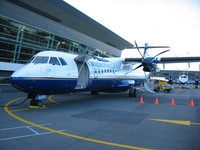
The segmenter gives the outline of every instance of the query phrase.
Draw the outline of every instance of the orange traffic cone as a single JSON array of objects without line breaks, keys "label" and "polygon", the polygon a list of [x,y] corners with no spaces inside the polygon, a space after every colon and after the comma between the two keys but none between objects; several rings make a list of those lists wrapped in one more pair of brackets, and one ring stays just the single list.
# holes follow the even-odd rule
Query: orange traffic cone
[{"label": "orange traffic cone", "polygon": [[190,104],[189,106],[194,107],[195,106],[194,101],[195,100],[191,99]]},{"label": "orange traffic cone", "polygon": [[157,96],[154,103],[155,104],[160,104]]},{"label": "orange traffic cone", "polygon": [[140,99],[139,103],[144,103],[143,97],[140,97]]},{"label": "orange traffic cone", "polygon": [[170,104],[171,105],[176,105],[175,102],[174,98],[172,98],[172,100]]}]

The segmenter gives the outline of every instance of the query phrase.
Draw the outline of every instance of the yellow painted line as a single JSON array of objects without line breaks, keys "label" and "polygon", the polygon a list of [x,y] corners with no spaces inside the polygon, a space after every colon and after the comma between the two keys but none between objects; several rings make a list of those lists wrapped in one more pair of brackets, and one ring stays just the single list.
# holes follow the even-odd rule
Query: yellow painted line
[{"label": "yellow painted line", "polygon": [[35,123],[31,122],[19,117],[20,116],[17,116],[11,112],[8,108],[9,105],[14,102],[20,99],[23,99],[21,98],[17,98],[19,99],[15,99],[11,101],[6,104],[6,107],[4,107],[4,110],[11,116],[18,120],[33,126],[49,131],[59,134],[70,137],[83,140],[97,143],[113,146],[125,148],[139,150],[153,150],[151,149],[144,148],[138,147],[137,147],[126,145],[120,144],[109,142],[98,140],[93,139],[89,138],[87,138],[75,135],[60,131],[45,127],[46,126],[39,125]]},{"label": "yellow painted line", "polygon": [[[35,106],[30,106],[27,108],[15,110],[10,111],[10,112],[14,112],[27,110],[32,109],[46,109],[48,107],[42,106],[43,107]],[[53,104],[56,105],[58,104]]]},{"label": "yellow painted line", "polygon": [[48,99],[54,103],[56,104],[60,104],[60,103],[53,100],[52,97],[56,95],[51,95]]},{"label": "yellow painted line", "polygon": [[23,109],[13,110],[9,112],[13,112],[22,111],[27,110],[32,108],[25,108]]},{"label": "yellow painted line", "polygon": [[[27,110],[32,109],[44,109],[48,108],[44,106],[42,107],[34,106],[30,106],[27,108],[15,110],[10,111],[10,112],[14,112]],[[60,103],[53,100],[52,97],[56,95],[52,95],[48,97],[48,101],[49,100],[55,104],[51,104],[45,106],[50,106],[59,105]],[[25,98],[27,97],[22,97]],[[20,99],[22,99],[21,97]]]},{"label": "yellow painted line", "polygon": [[158,121],[171,123],[183,125],[188,125],[188,126],[193,124],[196,125],[200,125],[200,123],[191,123],[190,121],[186,121],[174,120],[169,120],[155,119],[148,119],[151,120]]}]

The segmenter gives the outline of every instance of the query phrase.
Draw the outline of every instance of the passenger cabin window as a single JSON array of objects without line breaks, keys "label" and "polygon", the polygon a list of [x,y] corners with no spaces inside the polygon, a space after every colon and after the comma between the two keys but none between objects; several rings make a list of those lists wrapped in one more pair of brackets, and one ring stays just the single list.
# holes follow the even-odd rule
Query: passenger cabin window
[{"label": "passenger cabin window", "polygon": [[60,61],[63,66],[68,64],[66,62],[63,58],[59,57],[59,59]]},{"label": "passenger cabin window", "polygon": [[43,64],[44,64],[48,62],[49,57],[41,56],[37,56],[32,62],[32,63],[36,64],[40,64],[38,63]]},{"label": "passenger cabin window", "polygon": [[60,65],[60,64],[57,58],[55,57],[51,57],[49,63],[53,65]]}]

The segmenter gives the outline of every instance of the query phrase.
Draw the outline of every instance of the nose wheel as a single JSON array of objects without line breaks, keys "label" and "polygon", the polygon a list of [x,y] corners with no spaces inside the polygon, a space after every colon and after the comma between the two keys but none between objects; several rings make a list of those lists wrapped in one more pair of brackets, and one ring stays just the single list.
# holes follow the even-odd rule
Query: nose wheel
[{"label": "nose wheel", "polygon": [[38,100],[32,99],[30,103],[31,106],[35,106],[42,107],[43,106],[43,102],[40,100]]},{"label": "nose wheel", "polygon": [[44,95],[35,95],[29,94],[27,98],[31,99],[30,103],[30,107],[33,108],[39,108],[44,107],[43,101],[46,100],[46,96]]}]

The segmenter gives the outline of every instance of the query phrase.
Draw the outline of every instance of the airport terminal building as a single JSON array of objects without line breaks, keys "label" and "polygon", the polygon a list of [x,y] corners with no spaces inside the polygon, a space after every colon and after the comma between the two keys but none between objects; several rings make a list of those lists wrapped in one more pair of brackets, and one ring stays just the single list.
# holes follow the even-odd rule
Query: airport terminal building
[{"label": "airport terminal building", "polygon": [[[76,54],[89,54],[104,57],[120,57],[123,49],[134,47],[132,44],[94,20],[62,0],[1,0],[0,3],[0,83],[7,83],[12,72],[23,66],[25,64],[29,62],[33,55],[41,51],[51,50],[60,51]],[[167,77],[170,75],[175,79],[179,73],[183,71],[169,73],[171,71],[162,71],[162,73],[156,75]],[[198,72],[193,72],[191,76],[196,77]]]},{"label": "airport terminal building", "polygon": [[11,73],[29,61],[33,55],[41,51],[50,50],[55,50],[78,54],[88,54],[97,55],[103,57],[120,57],[122,49],[133,47],[133,45],[97,22],[65,2],[61,0],[1,0],[0,3],[0,66],[1,80],[9,77]]}]

